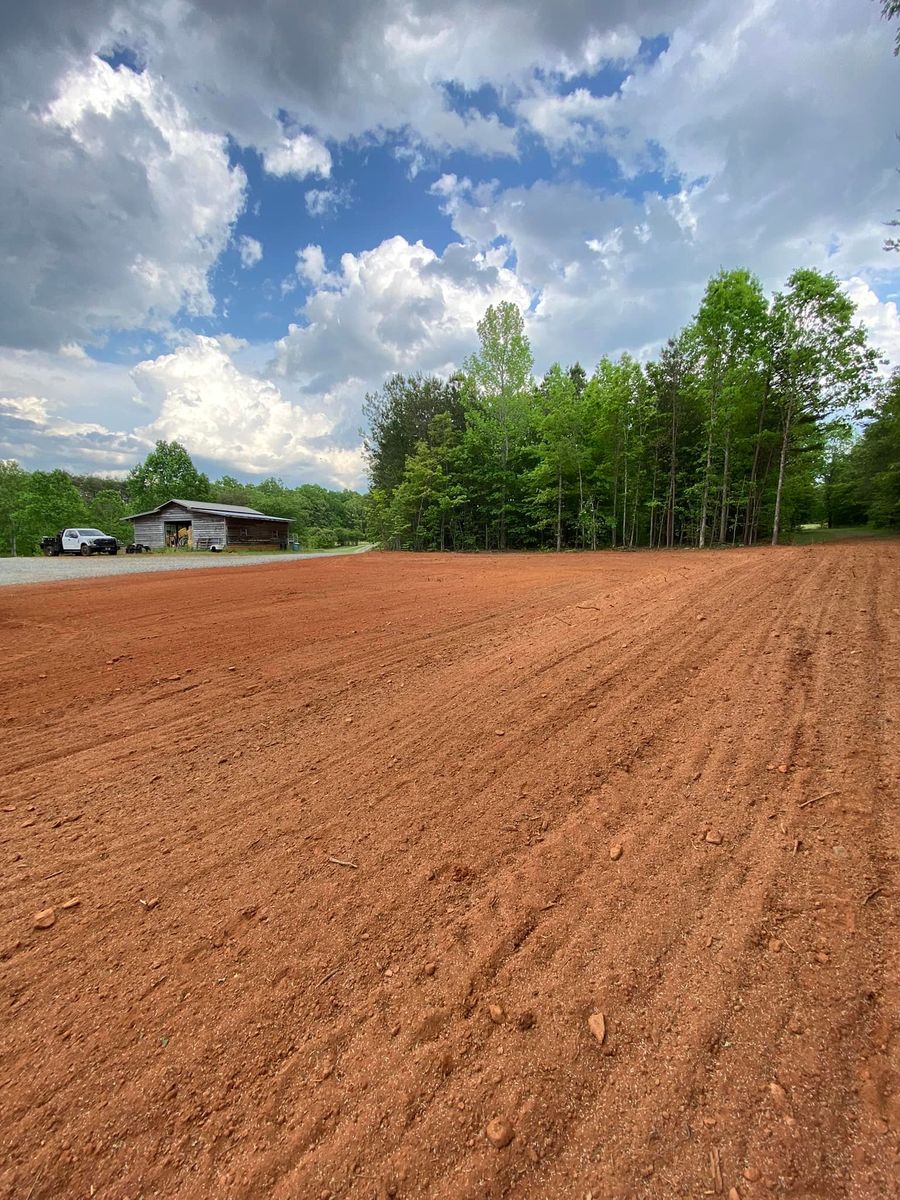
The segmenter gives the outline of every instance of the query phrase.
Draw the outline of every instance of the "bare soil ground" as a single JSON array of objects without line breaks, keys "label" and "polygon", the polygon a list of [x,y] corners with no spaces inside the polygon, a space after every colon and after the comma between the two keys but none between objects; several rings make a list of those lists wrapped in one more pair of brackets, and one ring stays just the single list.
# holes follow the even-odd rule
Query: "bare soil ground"
[{"label": "bare soil ground", "polygon": [[[383,555],[3,590],[0,604],[0,1193],[3,1197],[374,1198],[740,1197],[879,1198],[897,1195],[900,1127],[897,928],[900,755],[900,543],[882,542],[738,552],[489,558]],[[587,1022],[604,1015],[602,1043]]]}]

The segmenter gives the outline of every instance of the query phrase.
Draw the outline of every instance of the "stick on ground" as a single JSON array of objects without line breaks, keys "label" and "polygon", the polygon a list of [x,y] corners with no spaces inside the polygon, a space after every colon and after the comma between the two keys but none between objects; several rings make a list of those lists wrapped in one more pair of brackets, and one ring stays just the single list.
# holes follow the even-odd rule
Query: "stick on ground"
[{"label": "stick on ground", "polygon": [[838,789],[832,789],[821,794],[803,802],[798,805],[798,808],[802,809],[820,800],[837,793]]}]

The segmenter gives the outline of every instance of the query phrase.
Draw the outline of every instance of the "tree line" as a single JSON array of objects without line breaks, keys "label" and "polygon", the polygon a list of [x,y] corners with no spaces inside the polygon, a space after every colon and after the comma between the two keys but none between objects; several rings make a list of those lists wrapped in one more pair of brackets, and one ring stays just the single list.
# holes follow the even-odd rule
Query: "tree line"
[{"label": "tree line", "polygon": [[68,526],[96,527],[126,543],[132,540],[132,528],[125,515],[150,510],[173,498],[253,507],[269,515],[290,518],[293,534],[306,549],[317,549],[360,542],[365,532],[365,500],[354,491],[332,491],[310,483],[288,488],[280,479],[270,478],[258,483],[242,483],[229,475],[213,481],[197,470],[187,450],[180,443],[159,441],[151,452],[121,480],[100,476],[76,474],[63,470],[27,472],[12,460],[0,460],[0,555],[30,555],[38,552],[41,537]]},{"label": "tree line", "polygon": [[[602,358],[590,377],[580,365],[553,365],[539,383],[533,378],[533,358],[520,311],[509,302],[490,307],[478,327],[479,347],[449,379],[395,375],[365,401],[365,448],[371,485],[368,503],[369,535],[388,548],[431,549],[583,548],[751,545],[812,521],[898,523],[898,377],[886,383],[850,300],[833,276],[801,268],[769,299],[757,278],[745,270],[722,271],[710,280],[695,317],[647,364],[627,354]],[[861,422],[869,422],[863,436],[854,441]]]}]

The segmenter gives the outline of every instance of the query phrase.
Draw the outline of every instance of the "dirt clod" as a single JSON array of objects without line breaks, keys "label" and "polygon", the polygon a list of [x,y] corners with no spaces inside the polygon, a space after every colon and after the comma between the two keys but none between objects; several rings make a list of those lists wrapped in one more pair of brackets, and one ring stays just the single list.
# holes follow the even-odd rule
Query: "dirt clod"
[{"label": "dirt clod", "polygon": [[536,1023],[536,1016],[531,1010],[525,1010],[517,1017],[517,1028],[522,1031],[527,1031],[533,1028]]},{"label": "dirt clod", "polygon": [[606,1020],[604,1014],[598,1012],[590,1015],[588,1019],[588,1024],[591,1032],[598,1043],[602,1045],[606,1039],[607,1031]]},{"label": "dirt clod", "polygon": [[485,1130],[486,1137],[494,1147],[499,1149],[508,1146],[514,1137],[514,1131],[510,1122],[502,1117],[494,1117],[488,1123]]}]

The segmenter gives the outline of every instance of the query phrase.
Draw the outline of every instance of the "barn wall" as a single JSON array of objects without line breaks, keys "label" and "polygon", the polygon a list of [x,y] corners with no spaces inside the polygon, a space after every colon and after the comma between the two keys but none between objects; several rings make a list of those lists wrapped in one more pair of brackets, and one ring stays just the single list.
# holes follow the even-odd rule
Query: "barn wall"
[{"label": "barn wall", "polygon": [[192,518],[193,526],[193,546],[198,549],[209,549],[212,545],[221,546],[226,545],[226,525],[225,518],[207,514],[195,513]]},{"label": "barn wall", "polygon": [[193,523],[192,513],[178,504],[168,504],[157,513],[135,519],[131,522],[134,528],[133,541],[158,549],[165,548],[165,526],[166,522]]},{"label": "barn wall", "polygon": [[165,523],[166,522],[188,523],[195,520],[191,511],[177,504],[171,503],[166,505],[156,516]]},{"label": "barn wall", "polygon": [[287,546],[288,528],[286,523],[249,518],[226,517],[228,545],[250,545],[273,544],[283,547]]},{"label": "barn wall", "polygon": [[157,549],[164,547],[164,522],[158,514],[150,516],[138,518],[132,521],[133,529],[133,541]]}]

